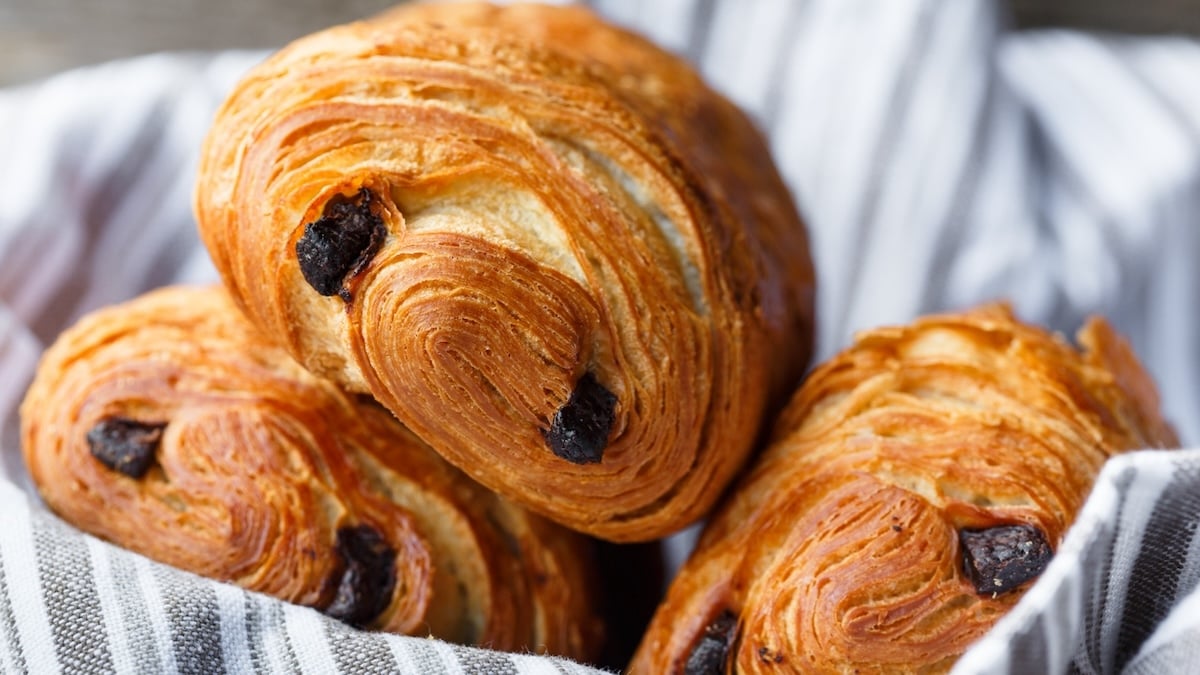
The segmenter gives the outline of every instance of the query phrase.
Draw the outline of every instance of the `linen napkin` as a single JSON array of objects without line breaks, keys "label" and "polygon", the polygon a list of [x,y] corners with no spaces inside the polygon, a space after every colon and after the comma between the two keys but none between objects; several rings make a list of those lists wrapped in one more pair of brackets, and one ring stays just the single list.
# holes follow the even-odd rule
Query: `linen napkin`
[{"label": "linen napkin", "polygon": [[[752,113],[769,136],[776,159],[808,222],[819,284],[819,359],[845,346],[855,330],[1002,297],[1011,299],[1023,318],[1069,333],[1090,313],[1104,313],[1128,337],[1160,385],[1165,409],[1188,444],[1200,443],[1200,238],[1200,43],[1179,37],[1131,38],[1060,31],[1010,32],[999,4],[985,0],[663,0],[596,0],[597,10],[691,59],[714,85]],[[222,97],[263,52],[154,55],[70,72],[0,94],[0,528],[0,668],[7,672],[595,673],[565,660],[452,646],[432,639],[380,635],[351,629],[318,613],[168,568],[84,535],[55,519],[37,499],[21,464],[16,411],[41,350],[82,313],[167,283],[211,281],[216,277],[195,233],[189,199],[199,144]],[[1111,461],[1054,561],[1017,607],[959,662],[957,673],[1189,673],[1200,667],[1200,450],[1133,453]]]}]

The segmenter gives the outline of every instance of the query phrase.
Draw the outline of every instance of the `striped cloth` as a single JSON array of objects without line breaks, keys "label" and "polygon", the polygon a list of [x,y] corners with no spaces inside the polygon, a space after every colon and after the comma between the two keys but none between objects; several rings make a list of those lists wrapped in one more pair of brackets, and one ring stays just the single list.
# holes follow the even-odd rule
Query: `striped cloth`
[{"label": "striped cloth", "polygon": [[[715,85],[748,110],[768,133],[777,160],[809,223],[819,278],[819,358],[833,354],[859,329],[1006,296],[1027,319],[1070,333],[1087,313],[1104,313],[1129,337],[1162,388],[1165,407],[1187,444],[1200,445],[1200,267],[1192,261],[1200,242],[1200,43],[1182,38],[1133,38],[1062,32],[1010,33],[997,3],[980,0],[594,0],[600,12],[689,57]],[[217,103],[260,52],[212,55],[159,55],[72,72],[0,95],[0,476],[0,664],[6,672],[255,672],[595,673],[570,662],[460,648],[431,640],[359,633],[312,611],[170,569],[75,532],[47,513],[33,494],[19,456],[16,409],[41,349],[82,313],[166,283],[215,278],[194,231],[189,198],[198,145]],[[1016,609],[957,664],[960,673],[1188,673],[1200,669],[1200,451],[1136,453],[1110,462],[1051,566]]]}]

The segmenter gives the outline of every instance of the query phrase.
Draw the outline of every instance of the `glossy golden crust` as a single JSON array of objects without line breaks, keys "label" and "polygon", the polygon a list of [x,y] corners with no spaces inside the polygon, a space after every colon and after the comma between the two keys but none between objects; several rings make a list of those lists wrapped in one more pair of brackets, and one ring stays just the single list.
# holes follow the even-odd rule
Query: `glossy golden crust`
[{"label": "glossy golden crust", "polygon": [[819,672],[942,672],[1018,600],[1020,593],[979,593],[964,572],[959,532],[1023,523],[1035,526],[1055,549],[1082,504],[1103,462],[1115,453],[1138,448],[1176,446],[1177,438],[1159,413],[1156,390],[1127,345],[1103,320],[1093,319],[1079,332],[1082,354],[1058,338],[1018,322],[1004,306],[988,306],[964,314],[926,317],[909,326],[879,329],[859,335],[854,346],[817,368],[785,409],[770,446],[705,531],[696,552],[675,580],[641,646],[633,668],[634,673],[680,673],[707,625],[727,610],[738,620],[729,658],[738,673]]},{"label": "glossy golden crust", "polygon": [[[22,408],[24,454],[32,477],[50,508],[81,529],[168,564],[290,601],[329,610],[348,563],[338,544],[339,530],[363,526],[379,534],[396,556],[394,592],[369,627],[513,650],[542,650],[584,659],[596,655],[601,629],[595,617],[589,544],[577,535],[502,500],[451,467],[372,401],[346,394],[311,375],[249,327],[222,290],[177,288],[164,290],[88,316],[62,335],[46,354]],[[115,418],[164,425],[150,469],[138,479],[108,468],[91,454],[88,435],[101,421]]]},{"label": "glossy golden crust", "polygon": [[[582,7],[409,5],[373,21],[335,28],[300,40],[255,69],[225,103],[206,142],[195,198],[202,235],[229,289],[251,317],[311,370],[378,399],[438,451],[486,485],[569,526],[613,540],[647,540],[675,530],[703,515],[744,460],[765,416],[794,385],[810,353],[814,285],[805,232],[761,138],[740,111],[705,87],[686,64],[630,34],[605,25]],[[335,203],[365,195],[387,234],[348,272],[338,293],[322,296],[303,274],[296,246]],[[616,399],[601,456],[575,464],[551,452],[546,438],[554,418],[587,374]]]}]

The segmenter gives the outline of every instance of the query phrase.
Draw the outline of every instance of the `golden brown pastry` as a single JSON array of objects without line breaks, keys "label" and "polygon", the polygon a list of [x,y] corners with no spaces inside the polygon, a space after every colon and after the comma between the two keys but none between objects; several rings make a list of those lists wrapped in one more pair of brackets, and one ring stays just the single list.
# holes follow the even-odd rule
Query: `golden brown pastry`
[{"label": "golden brown pastry", "polygon": [[766,415],[792,391],[810,353],[814,277],[802,223],[760,137],[745,116],[703,84],[682,61],[574,6],[407,5],[379,19],[330,29],[294,43],[252,71],[225,102],[206,141],[195,197],[201,233],[226,284],[250,318],[311,370],[356,391],[369,392],[450,461],[493,489],[571,527],[615,541],[647,540],[675,530],[703,515],[745,459]]},{"label": "golden brown pastry", "polygon": [[1042,571],[1081,506],[1103,462],[1113,454],[1132,449],[1178,445],[1173,430],[1159,415],[1156,389],[1127,344],[1101,319],[1091,319],[1078,335],[1081,353],[1059,338],[1018,322],[1006,307],[994,305],[957,315],[927,317],[907,327],[884,328],[861,334],[852,347],[816,369],[785,409],[769,448],[711,522],[656,615],[634,661],[633,673],[874,673],[943,671],[1018,600],[1021,590]]},{"label": "golden brown pastry", "polygon": [[602,630],[596,618],[589,543],[578,535],[508,503],[452,468],[372,401],[344,394],[329,382],[315,378],[250,328],[220,289],[173,288],[92,314],[62,335],[45,356],[22,408],[24,454],[31,475],[50,508],[79,528],[170,565],[322,610],[351,624],[509,650],[541,650],[587,660],[597,652]]}]

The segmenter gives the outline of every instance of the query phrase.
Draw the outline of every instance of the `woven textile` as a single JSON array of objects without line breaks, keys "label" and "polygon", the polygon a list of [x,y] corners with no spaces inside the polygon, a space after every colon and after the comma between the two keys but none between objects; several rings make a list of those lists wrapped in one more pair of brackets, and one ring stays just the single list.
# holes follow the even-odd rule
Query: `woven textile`
[{"label": "woven textile", "polygon": [[[1009,33],[995,4],[982,0],[597,0],[598,11],[691,58],[715,85],[752,113],[770,137],[774,154],[809,223],[819,280],[819,359],[843,347],[855,330],[1006,296],[1023,318],[1070,333],[1088,313],[1104,313],[1128,336],[1161,386],[1165,409],[1189,445],[1200,443],[1200,197],[1200,43],[1182,38],[1118,38],[1067,32]],[[0,94],[0,461],[0,666],[7,672],[594,673],[563,661],[456,647],[432,640],[362,633],[311,611],[167,568],[76,532],[46,512],[28,482],[20,457],[16,410],[41,350],[82,313],[164,284],[216,278],[195,234],[189,199],[199,143],[223,95],[261,53],[238,52],[206,55],[158,55],[85,69]],[[1017,608],[957,664],[959,673],[1189,673],[1200,668],[1200,451],[1135,453],[1112,461],[1050,567]]]}]

